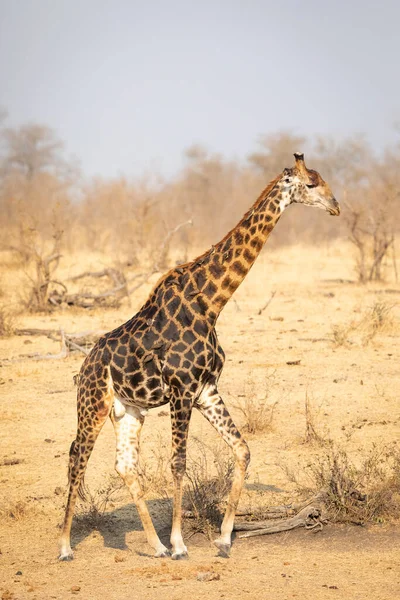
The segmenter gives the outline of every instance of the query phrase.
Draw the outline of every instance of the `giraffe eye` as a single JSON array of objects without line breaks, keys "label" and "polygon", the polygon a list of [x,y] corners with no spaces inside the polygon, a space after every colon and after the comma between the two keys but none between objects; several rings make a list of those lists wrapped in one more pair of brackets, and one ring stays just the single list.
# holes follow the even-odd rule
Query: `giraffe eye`
[{"label": "giraffe eye", "polygon": [[306,187],[310,189],[313,188],[318,187],[314,184],[306,184]]}]

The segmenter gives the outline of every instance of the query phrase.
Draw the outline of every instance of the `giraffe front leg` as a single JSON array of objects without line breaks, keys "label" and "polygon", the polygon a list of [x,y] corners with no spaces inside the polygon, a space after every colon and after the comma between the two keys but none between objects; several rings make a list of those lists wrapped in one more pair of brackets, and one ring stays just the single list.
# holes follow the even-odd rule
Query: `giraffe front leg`
[{"label": "giraffe front leg", "polygon": [[186,471],[186,452],[188,429],[190,419],[191,409],[183,409],[171,404],[172,438],[172,450],[171,469],[174,483],[173,512],[171,535],[170,539],[172,547],[172,560],[179,560],[188,558],[188,553],[187,548],[183,541],[181,527],[182,517],[183,478]]},{"label": "giraffe front leg", "polygon": [[247,468],[250,460],[250,454],[248,446],[234,424],[221,398],[215,385],[211,385],[206,387],[195,405],[206,418],[215,428],[227,444],[232,448],[235,458],[235,466],[232,487],[229,496],[226,510],[221,527],[221,535],[214,542],[220,552],[220,556],[229,557],[231,546],[231,535],[233,530],[235,515],[243,486]]}]

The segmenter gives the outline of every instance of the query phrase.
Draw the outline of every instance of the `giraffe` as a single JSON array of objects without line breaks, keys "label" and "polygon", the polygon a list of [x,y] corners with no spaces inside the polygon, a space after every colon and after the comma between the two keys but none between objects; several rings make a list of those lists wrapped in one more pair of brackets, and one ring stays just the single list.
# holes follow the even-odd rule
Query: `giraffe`
[{"label": "giraffe", "polygon": [[[171,269],[159,280],[143,307],[127,322],[100,338],[84,361],[78,377],[77,404],[78,422],[76,438],[71,445],[69,459],[69,492],[61,541],[60,560],[72,560],[73,554],[70,543],[70,533],[74,510],[78,494],[83,495],[83,477],[97,437],[109,416],[114,427],[116,438],[116,469],[127,485],[138,510],[148,542],[154,549],[156,557],[186,558],[188,554],[181,532],[183,478],[186,470],[186,451],[189,423],[193,408],[197,409],[214,427],[234,453],[235,466],[232,486],[219,537],[215,542],[221,556],[229,557],[235,514],[250,457],[249,447],[233,422],[218,390],[218,382],[224,363],[224,353],[218,341],[215,326],[221,310],[246,276],[283,212],[291,203],[300,203],[325,209],[332,215],[339,215],[340,208],[328,185],[317,172],[306,167],[303,154],[295,153],[295,165],[286,169],[267,186],[238,224],[218,243],[193,261]],[[172,439],[171,467],[174,484],[171,538],[171,552],[159,539],[147,508],[138,480],[139,437],[148,409],[170,404]]]}]

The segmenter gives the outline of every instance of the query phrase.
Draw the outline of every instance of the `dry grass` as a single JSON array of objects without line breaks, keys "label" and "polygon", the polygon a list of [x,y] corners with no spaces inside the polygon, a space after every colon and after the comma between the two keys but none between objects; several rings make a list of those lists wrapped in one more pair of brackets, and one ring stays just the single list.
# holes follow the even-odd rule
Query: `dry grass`
[{"label": "dry grass", "polygon": [[267,377],[266,384],[266,389],[264,395],[260,398],[257,397],[255,388],[253,384],[248,385],[244,397],[238,402],[233,404],[234,408],[239,411],[244,419],[241,425],[241,429],[251,434],[258,434],[272,431],[273,427],[273,422],[274,412],[278,402],[270,402],[270,391],[271,383],[270,379],[274,377],[275,373],[273,373]]},{"label": "dry grass", "polygon": [[1,520],[8,520],[19,521],[32,516],[35,512],[35,508],[33,504],[27,501],[23,500],[18,500],[13,502],[7,501],[2,502],[0,506],[0,516]]},{"label": "dry grass", "polygon": [[212,534],[220,525],[222,519],[221,506],[230,491],[234,469],[234,460],[230,451],[220,444],[209,447],[196,437],[192,442],[194,446],[189,455],[188,467],[186,475],[188,482],[185,488],[183,501],[185,509],[191,513],[190,528],[193,533],[200,532],[211,538]]},{"label": "dry grass", "polygon": [[356,344],[366,346],[380,333],[386,333],[391,331],[394,325],[392,314],[393,305],[380,301],[375,301],[371,307],[367,308],[358,320],[354,320],[349,323],[340,325],[333,325],[331,335],[332,341],[336,348],[342,346],[347,347]]},{"label": "dry grass", "polygon": [[97,528],[108,521],[107,509],[113,506],[125,484],[119,476],[112,474],[105,485],[97,489],[93,493],[86,485],[85,489],[86,503],[76,512],[76,522],[82,527]]},{"label": "dry grass", "polygon": [[155,498],[165,499],[169,498],[172,493],[172,481],[170,463],[171,448],[169,442],[167,443],[159,433],[151,450],[151,457],[143,459],[141,455],[139,462],[139,476],[141,487],[145,496]]},{"label": "dry grass", "polygon": [[314,409],[312,405],[311,400],[307,390],[305,397],[305,412],[306,428],[303,443],[312,445],[314,444],[322,446],[327,445],[331,443],[330,439],[324,436],[318,431],[318,427],[316,423],[318,416]]},{"label": "dry grass", "polygon": [[14,312],[5,306],[0,306],[0,337],[9,337],[14,334],[15,330],[18,326],[18,318],[15,312]]}]

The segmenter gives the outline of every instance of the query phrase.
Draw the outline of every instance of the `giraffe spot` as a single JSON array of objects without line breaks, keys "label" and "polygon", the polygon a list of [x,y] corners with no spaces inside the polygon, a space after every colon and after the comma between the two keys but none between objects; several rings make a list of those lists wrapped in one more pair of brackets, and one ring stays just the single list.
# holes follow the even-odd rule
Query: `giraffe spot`
[{"label": "giraffe spot", "polygon": [[241,245],[243,242],[243,235],[241,231],[240,230],[236,230],[234,234],[236,244]]},{"label": "giraffe spot", "polygon": [[204,354],[200,354],[196,359],[196,364],[203,367],[206,365],[206,361],[205,356]]},{"label": "giraffe spot", "polygon": [[127,355],[127,346],[125,345],[120,345],[117,350],[117,354],[124,357]]},{"label": "giraffe spot", "polygon": [[256,249],[256,251],[260,251],[263,245],[263,241],[260,238],[256,237],[255,238],[251,240],[250,245]]},{"label": "giraffe spot", "polygon": [[180,353],[184,352],[187,348],[186,344],[184,342],[180,341],[179,343],[175,344],[174,343],[173,349],[175,352],[179,352]]},{"label": "giraffe spot", "polygon": [[117,367],[121,369],[123,369],[125,366],[126,361],[125,357],[123,357],[117,354],[114,354],[112,358],[112,363]]},{"label": "giraffe spot", "polygon": [[250,233],[252,236],[255,235],[257,228],[254,224],[250,229]]},{"label": "giraffe spot", "polygon": [[[197,300],[192,301],[190,306],[195,313],[203,315],[206,309],[207,308],[202,301],[201,297],[197,297]],[[194,318],[194,315],[193,318],[191,322],[189,323],[191,324]]]},{"label": "giraffe spot", "polygon": [[196,337],[192,331],[191,330],[187,330],[184,334],[182,339],[188,344],[192,344],[196,339]]},{"label": "giraffe spot", "polygon": [[142,386],[143,387],[138,388],[135,392],[135,396],[141,399],[145,399],[147,396],[147,392],[146,388]]},{"label": "giraffe spot", "polygon": [[169,303],[167,304],[166,309],[170,316],[173,317],[177,311],[180,305],[180,299],[177,297],[173,297]]},{"label": "giraffe spot", "polygon": [[141,372],[137,372],[129,378],[129,381],[132,387],[135,388],[143,382],[144,378]]},{"label": "giraffe spot", "polygon": [[143,337],[143,344],[147,351],[151,349],[155,346],[154,345],[159,338],[159,334],[152,330],[149,330]]},{"label": "giraffe spot", "polygon": [[221,307],[225,304],[229,297],[221,294],[214,298],[214,303],[219,306]]},{"label": "giraffe spot", "polygon": [[130,334],[126,333],[120,338],[120,343],[124,345],[126,345],[128,343],[129,339],[129,335]]},{"label": "giraffe spot", "polygon": [[247,271],[247,270],[239,261],[235,261],[232,265],[232,270],[238,275],[242,277],[246,275]]},{"label": "giraffe spot", "polygon": [[197,354],[204,352],[204,342],[201,340],[197,340],[193,347],[194,352]]},{"label": "giraffe spot", "polygon": [[224,243],[221,249],[222,252],[226,252],[230,249],[232,241],[230,237],[228,237],[224,242]]},{"label": "giraffe spot", "polygon": [[223,281],[221,285],[222,289],[228,289],[232,283],[232,280],[230,276],[228,274]]},{"label": "giraffe spot", "polygon": [[208,298],[212,298],[215,294],[217,290],[217,288],[215,284],[211,281],[209,281],[205,287],[203,291],[203,292]]},{"label": "giraffe spot", "polygon": [[153,326],[159,333],[163,330],[167,323],[167,317],[164,310],[160,308],[155,318]]},{"label": "giraffe spot", "polygon": [[214,259],[214,260],[209,266],[209,270],[210,274],[214,279],[218,279],[223,275],[224,271],[223,267],[219,264],[218,259]]},{"label": "giraffe spot", "polygon": [[195,356],[192,350],[190,348],[184,355],[186,360],[191,362],[193,361]]},{"label": "giraffe spot", "polygon": [[278,189],[276,187],[270,192],[269,197],[272,198],[276,197],[278,193]]},{"label": "giraffe spot", "polygon": [[170,366],[175,367],[179,367],[180,365],[180,355],[176,353],[171,353],[168,358],[168,362]]},{"label": "giraffe spot", "polygon": [[250,251],[247,247],[244,251],[243,256],[243,257],[246,261],[250,263],[254,261],[255,257]]},{"label": "giraffe spot", "polygon": [[168,326],[163,335],[168,340],[173,340],[177,339],[178,335],[178,329],[175,323],[176,322],[171,321]]},{"label": "giraffe spot", "polygon": [[197,334],[202,336],[206,335],[207,331],[208,331],[208,327],[207,323],[198,319],[197,319],[194,324],[194,330]]},{"label": "giraffe spot", "polygon": [[193,319],[193,315],[187,306],[183,304],[181,304],[179,311],[176,317],[177,321],[183,326],[187,326],[191,323]]},{"label": "giraffe spot", "polygon": [[194,278],[197,285],[199,291],[201,291],[205,284],[207,280],[207,278],[206,273],[204,268],[200,269],[194,273]]}]

